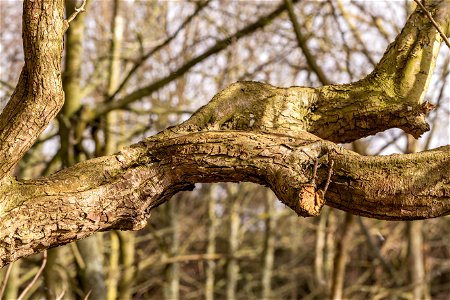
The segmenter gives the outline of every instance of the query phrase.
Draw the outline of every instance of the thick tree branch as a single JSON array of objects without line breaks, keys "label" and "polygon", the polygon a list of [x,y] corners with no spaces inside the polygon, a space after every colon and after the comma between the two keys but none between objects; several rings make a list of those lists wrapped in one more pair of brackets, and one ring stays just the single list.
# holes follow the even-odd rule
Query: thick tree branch
[{"label": "thick tree branch", "polygon": [[[323,189],[326,184],[330,166],[334,162],[333,173],[326,197],[326,204],[358,215],[391,220],[409,220],[442,216],[450,213],[450,146],[418,154],[366,157],[358,155],[308,133],[304,133],[293,136],[257,132],[249,133],[238,131],[220,132],[211,131],[174,136],[170,139],[161,134],[147,139],[126,149],[115,155],[103,157],[84,162],[45,178],[21,182],[9,177],[1,183],[0,204],[0,265],[4,265],[22,256],[88,236],[97,231],[116,229],[136,230],[145,226],[151,209],[170,199],[177,191],[194,189],[194,184],[200,182],[234,182],[247,181],[269,186],[281,201],[302,216],[318,215],[325,202]],[[319,159],[317,178],[313,183],[314,161],[310,158]]]},{"label": "thick tree branch", "polygon": [[391,128],[398,127],[418,137],[429,128],[425,121],[425,116],[433,106],[428,103],[421,104],[399,101],[396,97],[387,95],[381,87],[374,82],[369,86],[367,82],[361,81],[353,84],[324,86],[320,88],[292,87],[288,88],[281,88],[258,82],[236,82],[219,93],[205,106],[200,109],[188,120],[182,124],[170,129],[177,132],[190,132],[204,130],[257,130],[283,132],[294,135],[299,132],[305,131],[315,134],[321,138],[340,143],[350,142]]},{"label": "thick tree branch", "polygon": [[0,179],[10,173],[17,163],[55,116],[62,106],[64,101],[64,96],[61,83],[61,57],[63,49],[63,37],[64,29],[63,14],[64,10],[63,1],[50,1],[38,0],[38,1],[24,1],[23,26],[23,41],[25,61],[17,86],[10,100],[0,115]]},{"label": "thick tree branch", "polygon": [[[212,101],[198,111],[192,118],[173,130],[179,132],[187,132],[212,129],[271,130],[293,133],[300,131],[307,131],[327,140],[340,143],[353,141],[392,128],[400,128],[417,138],[430,129],[424,118],[434,106],[422,101],[433,73],[442,38],[421,10],[416,10],[410,17],[403,30],[389,47],[372,73],[360,81],[348,84],[327,85],[317,88],[294,87],[280,88],[267,84],[254,82],[240,82],[233,84],[215,96]],[[444,1],[436,1],[429,6],[435,9],[436,19],[448,35],[450,31],[450,5]]]}]

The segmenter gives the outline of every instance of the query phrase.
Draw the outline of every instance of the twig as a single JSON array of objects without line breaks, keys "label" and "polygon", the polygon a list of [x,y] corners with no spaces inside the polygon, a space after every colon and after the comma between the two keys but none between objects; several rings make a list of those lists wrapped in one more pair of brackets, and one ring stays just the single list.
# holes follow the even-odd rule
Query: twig
[{"label": "twig", "polygon": [[23,291],[18,298],[18,300],[23,300],[26,294],[36,282],[39,277],[43,271],[47,261],[47,251],[46,249],[43,253],[43,260],[40,268],[33,279],[26,287]]},{"label": "twig", "polygon": [[3,295],[6,287],[11,270],[13,266],[13,263],[10,263],[6,271],[5,276],[3,280],[2,284],[0,288],[0,299],[3,299]]},{"label": "twig", "polygon": [[82,300],[88,300],[90,295],[92,291],[92,287],[85,296],[86,297]]},{"label": "twig", "polygon": [[63,299],[64,295],[66,290],[64,289],[59,296],[57,296],[55,300],[59,300]]},{"label": "twig", "polygon": [[331,176],[333,173],[334,160],[331,160],[331,164],[329,170],[327,179],[323,192],[325,196],[325,194],[328,188],[329,184],[331,180]]},{"label": "twig", "polygon": [[319,163],[318,164],[318,159],[311,156],[305,151],[302,149],[301,151],[309,158],[313,161],[314,161],[313,174],[311,183],[314,184],[317,176],[317,171]]},{"label": "twig", "polygon": [[74,254],[75,261],[80,269],[85,269],[86,267],[86,265],[80,252],[76,244],[77,243],[71,243],[70,245],[72,252],[73,256]]},{"label": "twig", "polygon": [[83,1],[80,7],[79,8],[75,8],[75,10],[70,16],[67,20],[67,23],[69,23],[74,20],[77,15],[81,12],[83,12],[85,11],[85,7],[86,3],[87,0],[83,0]]},{"label": "twig", "polygon": [[419,0],[414,0],[419,7],[423,10],[432,23],[435,28],[436,28],[442,38],[445,42],[448,48],[450,49],[450,43],[449,41],[438,25],[433,18],[431,14],[424,6]]}]

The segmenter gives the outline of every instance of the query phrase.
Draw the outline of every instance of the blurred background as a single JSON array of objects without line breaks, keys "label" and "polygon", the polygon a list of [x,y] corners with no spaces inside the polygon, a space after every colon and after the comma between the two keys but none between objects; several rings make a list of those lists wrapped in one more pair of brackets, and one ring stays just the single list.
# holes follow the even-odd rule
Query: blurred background
[{"label": "blurred background", "polygon": [[[186,119],[215,94],[235,81],[244,80],[262,81],[279,86],[320,86],[324,84],[355,81],[369,74],[389,44],[400,31],[415,6],[414,1],[226,1],[220,0],[186,1],[140,1],[98,0],[87,2],[86,13],[79,14],[71,24],[65,38],[63,83],[66,96],[64,108],[23,159],[15,172],[19,178],[32,178],[47,175],[86,159],[109,154]],[[250,183],[222,184],[197,184],[194,192],[183,192],[153,211],[147,227],[139,232],[115,232],[98,233],[87,239],[48,251],[43,272],[34,285],[29,284],[44,261],[43,254],[28,257],[0,270],[0,283],[7,277],[4,299],[16,299],[26,287],[30,288],[25,298],[36,299],[99,299],[450,299],[450,217],[410,222],[392,222],[363,218],[325,207],[317,218],[300,218],[279,202],[271,191]],[[415,152],[449,144],[450,85],[450,51],[443,43],[426,100],[438,106],[428,117],[432,130],[416,141],[396,128],[343,146],[365,155],[380,155]],[[22,1],[0,0],[0,110],[6,104],[17,82],[23,62],[21,31]],[[71,14],[82,1],[66,0],[67,15]]]}]

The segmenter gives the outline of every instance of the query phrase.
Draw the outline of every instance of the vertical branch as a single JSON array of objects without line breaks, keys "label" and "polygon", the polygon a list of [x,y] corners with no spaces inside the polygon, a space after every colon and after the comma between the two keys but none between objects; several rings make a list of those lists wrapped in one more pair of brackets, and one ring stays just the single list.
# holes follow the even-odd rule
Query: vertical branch
[{"label": "vertical branch", "polygon": [[276,225],[276,221],[274,207],[275,202],[276,198],[271,190],[267,188],[266,192],[265,211],[265,221],[264,244],[264,248],[262,258],[263,258],[262,273],[262,288],[261,299],[272,299],[274,295],[271,295],[272,289],[271,285],[273,269],[274,261],[275,243]]},{"label": "vertical branch", "polygon": [[[212,185],[209,192],[208,203],[208,222],[207,229],[208,227],[207,250],[207,255],[212,257],[216,251],[216,245],[215,241],[216,237],[216,228],[217,224],[216,209],[216,205],[217,185]],[[208,260],[207,263],[206,275],[205,292],[205,299],[210,300],[214,300],[214,293],[215,271],[215,266],[216,264],[214,260]]]},{"label": "vertical branch", "polygon": [[10,173],[25,153],[33,144],[40,134],[57,114],[64,102],[64,96],[61,85],[61,57],[63,49],[64,15],[63,1],[50,1],[40,0],[32,1],[26,0],[23,6],[23,43],[25,63],[15,90],[10,100],[0,115],[0,180]]},{"label": "vertical branch", "polygon": [[330,213],[330,208],[327,206],[323,206],[316,232],[315,252],[314,265],[314,273],[316,282],[320,286],[326,286],[327,281],[325,271],[325,259],[324,255],[326,240],[327,221]]},{"label": "vertical branch", "polygon": [[345,270],[348,259],[348,253],[351,248],[352,229],[355,217],[349,213],[346,213],[345,216],[344,226],[342,230],[342,234],[338,242],[335,260],[334,263],[332,282],[331,295],[331,299],[344,299],[344,294]]},{"label": "vertical branch", "polygon": [[[413,297],[415,299],[430,299],[427,290],[425,279],[424,257],[423,248],[423,221],[418,220],[409,222],[406,224],[408,240],[408,267],[410,283],[412,287]],[[418,142],[411,135],[407,135],[407,144],[406,153],[413,153],[417,152]]]},{"label": "vertical branch", "polygon": [[240,205],[238,197],[239,187],[235,184],[230,184],[228,187],[230,201],[229,224],[229,233],[228,244],[229,242],[227,269],[227,284],[226,291],[227,299],[232,300],[237,299],[236,294],[237,285],[239,273],[239,267],[237,259],[235,258],[238,248],[238,242],[240,222]]}]

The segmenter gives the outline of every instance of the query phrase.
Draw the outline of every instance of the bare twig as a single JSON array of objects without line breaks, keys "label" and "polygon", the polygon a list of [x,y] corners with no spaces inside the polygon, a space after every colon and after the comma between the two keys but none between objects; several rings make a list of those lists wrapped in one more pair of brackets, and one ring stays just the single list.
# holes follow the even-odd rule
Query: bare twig
[{"label": "bare twig", "polygon": [[2,284],[0,288],[0,299],[3,299],[3,295],[6,287],[11,270],[13,266],[13,263],[10,263],[6,271],[5,276],[3,280]]},{"label": "bare twig", "polygon": [[331,177],[333,173],[334,160],[331,160],[331,164],[329,170],[327,179],[323,192],[325,196],[325,194],[328,188],[329,184],[331,180]]},{"label": "bare twig", "polygon": [[43,253],[43,260],[40,268],[36,274],[33,279],[26,287],[23,291],[18,298],[18,300],[23,300],[26,294],[36,282],[39,277],[43,271],[47,261],[47,251],[46,249]]},{"label": "bare twig", "polygon": [[285,4],[296,36],[297,42],[305,57],[308,65],[311,69],[317,76],[320,82],[324,85],[332,84],[331,82],[327,77],[322,69],[318,64],[316,58],[310,50],[307,45],[307,39],[302,33],[300,29],[300,25],[295,14],[293,6],[293,0],[285,0]]},{"label": "bare twig", "polygon": [[92,290],[91,288],[85,296],[84,300],[88,300],[90,295],[92,291]]},{"label": "bare twig", "polygon": [[76,244],[75,243],[71,243],[70,245],[71,247],[72,253],[74,256],[75,260],[77,264],[80,269],[85,269],[86,267],[86,265],[80,252]]},{"label": "bare twig", "polygon": [[56,300],[62,300],[64,296],[66,290],[64,289],[59,296],[56,297]]},{"label": "bare twig", "polygon": [[317,176],[317,172],[318,166],[319,165],[318,158],[315,158],[314,163],[313,173],[312,184],[315,184],[315,180]]},{"label": "bare twig", "polygon": [[75,10],[66,21],[68,22],[66,23],[69,23],[74,20],[77,15],[81,12],[83,12],[85,11],[85,7],[86,3],[87,0],[83,0],[83,1],[80,7],[79,8],[75,8]]},{"label": "bare twig", "polygon": [[302,148],[301,152],[302,152],[309,158],[313,161],[314,161],[313,173],[311,183],[314,184],[317,176],[317,171],[319,163],[317,158],[314,158],[305,151]]},{"label": "bare twig", "polygon": [[449,41],[438,25],[433,18],[431,14],[423,5],[419,0],[414,0],[419,7],[423,10],[432,23],[433,25],[437,30],[442,38],[445,42],[448,48],[450,49],[450,43]]}]

